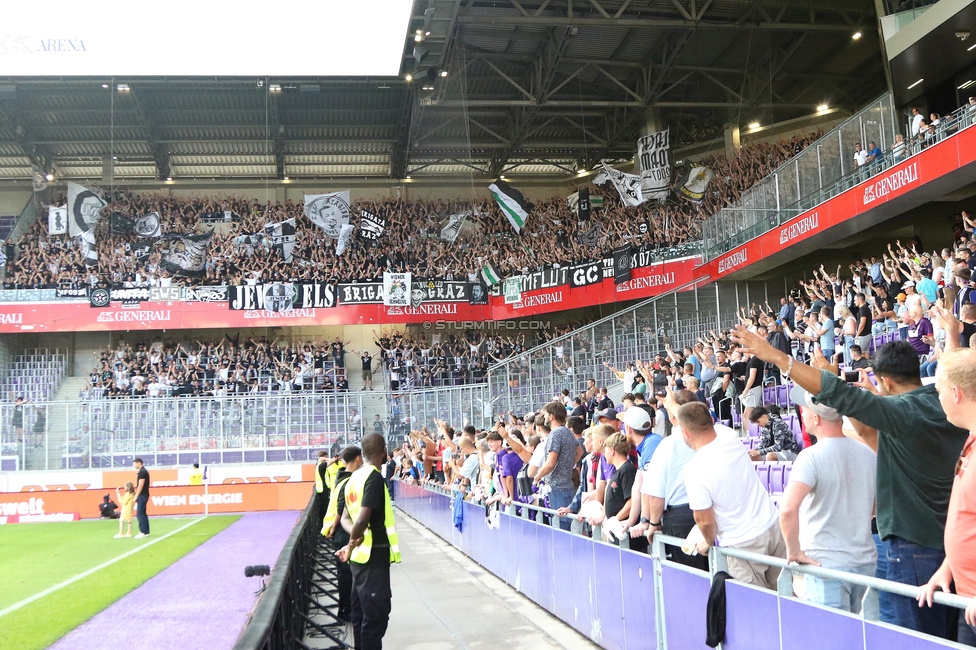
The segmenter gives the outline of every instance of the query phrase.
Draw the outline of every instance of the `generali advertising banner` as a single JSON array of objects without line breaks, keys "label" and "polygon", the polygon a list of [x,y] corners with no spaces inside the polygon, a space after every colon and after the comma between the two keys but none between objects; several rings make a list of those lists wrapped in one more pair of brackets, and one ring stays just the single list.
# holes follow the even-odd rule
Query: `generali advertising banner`
[{"label": "generali advertising banner", "polygon": [[230,302],[144,302],[128,305],[111,301],[104,307],[92,308],[89,302],[24,302],[0,304],[0,333],[31,332],[53,332],[276,327],[394,323],[421,323],[433,320],[462,321],[500,320],[654,296],[692,282],[692,271],[701,258],[687,258],[651,263],[650,254],[637,252],[630,281],[615,286],[612,276],[604,279],[603,262],[570,272],[570,268],[552,269],[523,276],[522,300],[507,305],[502,296],[491,296],[487,304],[472,304],[466,282],[424,281],[413,284],[408,305],[383,305],[381,295],[374,295],[369,286],[339,285],[338,290],[316,293],[313,288],[327,285],[307,285],[309,300],[303,299],[288,310],[273,310],[253,297],[258,295],[255,288],[229,294]]},{"label": "generali advertising banner", "polygon": [[729,275],[759,260],[780,252],[789,247],[876,208],[891,200],[901,197],[937,178],[976,162],[976,129],[971,128],[950,139],[926,149],[921,154],[879,173],[851,189],[744,244],[734,248],[697,269],[696,278],[714,281]]}]

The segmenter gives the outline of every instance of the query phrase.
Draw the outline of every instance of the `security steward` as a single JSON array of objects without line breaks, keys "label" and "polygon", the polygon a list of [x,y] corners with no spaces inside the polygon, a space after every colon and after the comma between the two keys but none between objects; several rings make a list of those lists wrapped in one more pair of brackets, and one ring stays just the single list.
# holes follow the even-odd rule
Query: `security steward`
[{"label": "security steward", "polygon": [[331,487],[334,485],[334,477],[337,470],[331,473],[333,479],[330,486],[328,479],[328,472],[335,464],[336,459],[328,457],[328,452],[324,451],[319,451],[317,464],[314,477],[315,481],[316,501],[315,511],[316,515],[316,519],[321,520],[324,518],[328,505]]},{"label": "security steward", "polygon": [[[342,451],[339,462],[335,463],[332,467],[343,465],[336,475],[334,485],[326,514],[323,520],[322,535],[333,539],[336,547],[340,548],[348,544],[350,535],[336,522],[345,509],[345,498],[344,491],[345,485],[351,475],[363,465],[362,451],[356,446],[349,446]],[[337,567],[338,605],[337,618],[348,623],[351,619],[351,607],[352,575],[349,563],[340,561],[336,558]]]},{"label": "security steward", "polygon": [[391,608],[390,563],[400,563],[401,558],[390,497],[378,468],[386,459],[386,447],[384,438],[375,432],[362,437],[361,443],[365,464],[348,479],[344,487],[345,507],[340,520],[343,528],[349,533],[350,541],[336,553],[341,562],[350,561],[353,581],[351,609],[355,649],[360,650],[380,650],[388,624]]}]

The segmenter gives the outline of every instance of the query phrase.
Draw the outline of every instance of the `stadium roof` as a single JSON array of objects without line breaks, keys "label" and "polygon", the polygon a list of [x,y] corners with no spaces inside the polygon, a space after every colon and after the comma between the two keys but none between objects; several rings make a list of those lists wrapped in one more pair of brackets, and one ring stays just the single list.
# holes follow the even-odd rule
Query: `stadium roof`
[{"label": "stadium roof", "polygon": [[62,179],[101,179],[104,157],[116,157],[115,182],[175,179],[467,178],[505,174],[565,179],[603,159],[630,159],[641,131],[653,123],[671,128],[672,147],[721,138],[725,124],[768,124],[815,113],[819,105],[855,110],[886,88],[873,1],[867,0],[569,0],[415,0],[399,77],[217,77],[0,77],[0,180],[29,180],[32,163]]}]

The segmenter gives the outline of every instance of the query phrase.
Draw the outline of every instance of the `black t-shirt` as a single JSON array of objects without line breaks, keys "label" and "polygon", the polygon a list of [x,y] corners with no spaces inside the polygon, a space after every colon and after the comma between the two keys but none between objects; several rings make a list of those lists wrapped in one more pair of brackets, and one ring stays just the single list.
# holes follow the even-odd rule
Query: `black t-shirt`
[{"label": "black t-shirt", "polygon": [[100,505],[100,513],[102,517],[111,518],[114,514],[118,506],[113,502],[109,501],[107,502],[102,502]]},{"label": "black t-shirt", "polygon": [[[870,308],[865,304],[858,308],[856,316],[857,324],[856,336],[868,336],[871,332],[872,316]],[[861,318],[865,319],[862,327]]]},{"label": "black t-shirt", "polygon": [[743,392],[747,378],[747,363],[743,361],[739,361],[729,365],[732,375],[732,380],[736,388],[736,393],[740,394]]},{"label": "black t-shirt", "polygon": [[751,386],[753,389],[762,385],[764,374],[765,362],[757,356],[751,357],[746,365],[745,380],[743,387],[749,382],[749,377],[751,369],[756,369],[756,376]]},{"label": "black t-shirt", "polygon": [[385,505],[386,487],[381,474],[377,471],[370,473],[365,483],[362,503],[362,507],[368,507],[372,509],[368,527],[372,532],[372,542],[373,550],[371,554],[371,560],[379,558],[389,561],[389,551],[378,551],[379,547],[389,547],[389,540],[386,532],[385,521]]},{"label": "black t-shirt", "polygon": [[605,511],[608,518],[617,515],[631,496],[632,489],[636,476],[636,469],[633,464],[629,462],[624,462],[615,472],[607,488],[605,503]]},{"label": "black t-shirt", "polygon": [[362,370],[371,370],[372,356],[365,354],[361,356],[362,366]]},{"label": "black t-shirt", "polygon": [[138,470],[137,475],[136,485],[138,488],[138,482],[141,478],[145,480],[145,486],[143,491],[137,495],[137,498],[149,497],[150,493],[149,491],[150,485],[150,475],[147,469],[144,466]]}]

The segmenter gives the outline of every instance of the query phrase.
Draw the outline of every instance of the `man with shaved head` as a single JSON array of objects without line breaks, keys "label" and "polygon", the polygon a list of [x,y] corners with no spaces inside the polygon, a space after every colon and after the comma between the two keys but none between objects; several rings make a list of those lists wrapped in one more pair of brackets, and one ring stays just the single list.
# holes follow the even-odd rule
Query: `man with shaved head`
[{"label": "man with shaved head", "polygon": [[380,649],[387,628],[391,609],[390,564],[400,562],[400,553],[390,497],[378,468],[386,461],[387,454],[385,440],[380,434],[369,433],[360,440],[365,464],[351,475],[345,486],[345,507],[341,521],[342,526],[349,534],[350,542],[336,553],[342,562],[350,561],[354,586],[351,601],[351,614],[356,649]]}]

